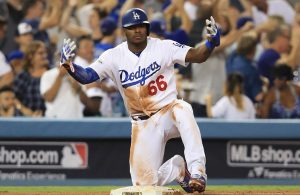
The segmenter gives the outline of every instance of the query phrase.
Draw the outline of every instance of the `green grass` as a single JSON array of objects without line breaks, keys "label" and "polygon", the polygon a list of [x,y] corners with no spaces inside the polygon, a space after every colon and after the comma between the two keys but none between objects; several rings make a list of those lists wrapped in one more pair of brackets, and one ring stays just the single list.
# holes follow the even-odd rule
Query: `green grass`
[{"label": "green grass", "polygon": [[245,185],[229,186],[225,186],[222,185],[218,186],[209,186],[208,185],[207,190],[218,191],[284,191],[293,191],[297,190],[298,191],[300,190],[300,186],[281,186],[276,185],[272,186],[264,185],[258,186],[260,185]]},{"label": "green grass", "polygon": [[0,187],[0,192],[44,192],[108,192],[113,189],[120,188],[120,186],[96,186],[72,186],[62,186],[64,187],[58,186],[50,186],[30,187],[24,187],[9,186],[5,187]]},{"label": "green grass", "polygon": [[[51,186],[29,187],[21,187],[11,186],[8,186],[4,187],[0,187],[0,192],[109,192],[110,190],[119,188],[124,186],[80,186],[76,187],[72,186]],[[296,191],[296,190],[300,191],[300,186],[264,186],[266,185],[258,186],[246,186],[240,185],[242,186],[209,186],[207,187],[207,191],[228,191],[226,192],[233,191],[231,192],[240,191],[292,191]],[[178,186],[169,186],[176,189],[182,189]]]}]

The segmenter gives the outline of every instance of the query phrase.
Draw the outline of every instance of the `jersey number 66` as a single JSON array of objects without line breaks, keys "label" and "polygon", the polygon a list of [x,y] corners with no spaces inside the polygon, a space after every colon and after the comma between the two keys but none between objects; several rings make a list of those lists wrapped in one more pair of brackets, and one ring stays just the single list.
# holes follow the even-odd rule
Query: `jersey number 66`
[{"label": "jersey number 66", "polygon": [[150,96],[156,95],[158,90],[163,91],[165,91],[167,87],[167,83],[161,79],[165,78],[164,77],[163,75],[159,75],[155,81],[154,80],[150,81],[148,85],[149,95],[152,95]]}]

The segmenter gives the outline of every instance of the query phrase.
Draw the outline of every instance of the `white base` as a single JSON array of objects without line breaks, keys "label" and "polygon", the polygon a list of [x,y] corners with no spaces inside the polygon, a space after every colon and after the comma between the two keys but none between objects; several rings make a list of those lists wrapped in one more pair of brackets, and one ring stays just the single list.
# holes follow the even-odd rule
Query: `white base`
[{"label": "white base", "polygon": [[179,190],[176,190],[168,187],[158,186],[128,186],[130,187],[125,187],[113,190],[110,193],[110,195],[179,195],[181,194]]}]

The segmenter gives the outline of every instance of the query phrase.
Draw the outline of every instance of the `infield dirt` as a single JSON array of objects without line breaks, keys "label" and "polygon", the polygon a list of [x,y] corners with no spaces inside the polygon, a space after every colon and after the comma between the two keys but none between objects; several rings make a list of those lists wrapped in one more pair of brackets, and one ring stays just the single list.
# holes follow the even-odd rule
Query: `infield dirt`
[{"label": "infield dirt", "polygon": [[[272,191],[268,192],[264,191],[265,192],[255,191],[250,191],[244,192],[246,191],[240,192],[241,191],[231,192],[230,192],[210,191],[207,191],[203,193],[197,193],[189,194],[190,195],[300,195],[300,191]],[[110,192],[0,192],[0,195],[110,195]],[[138,195],[138,193],[133,193],[130,195]],[[184,193],[180,193],[183,195],[189,195],[185,193]],[[165,194],[169,195],[171,194],[167,193]]]}]

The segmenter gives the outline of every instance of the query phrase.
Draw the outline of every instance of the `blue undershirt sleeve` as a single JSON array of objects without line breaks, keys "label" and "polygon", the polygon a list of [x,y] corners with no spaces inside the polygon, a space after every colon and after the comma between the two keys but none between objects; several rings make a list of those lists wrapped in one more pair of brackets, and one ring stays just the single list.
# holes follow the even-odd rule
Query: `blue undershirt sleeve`
[{"label": "blue undershirt sleeve", "polygon": [[91,83],[100,79],[100,78],[96,72],[96,71],[89,67],[85,68],[82,67],[73,63],[73,66],[75,70],[73,73],[71,70],[68,70],[68,73],[76,80],[82,84],[87,84]]}]

